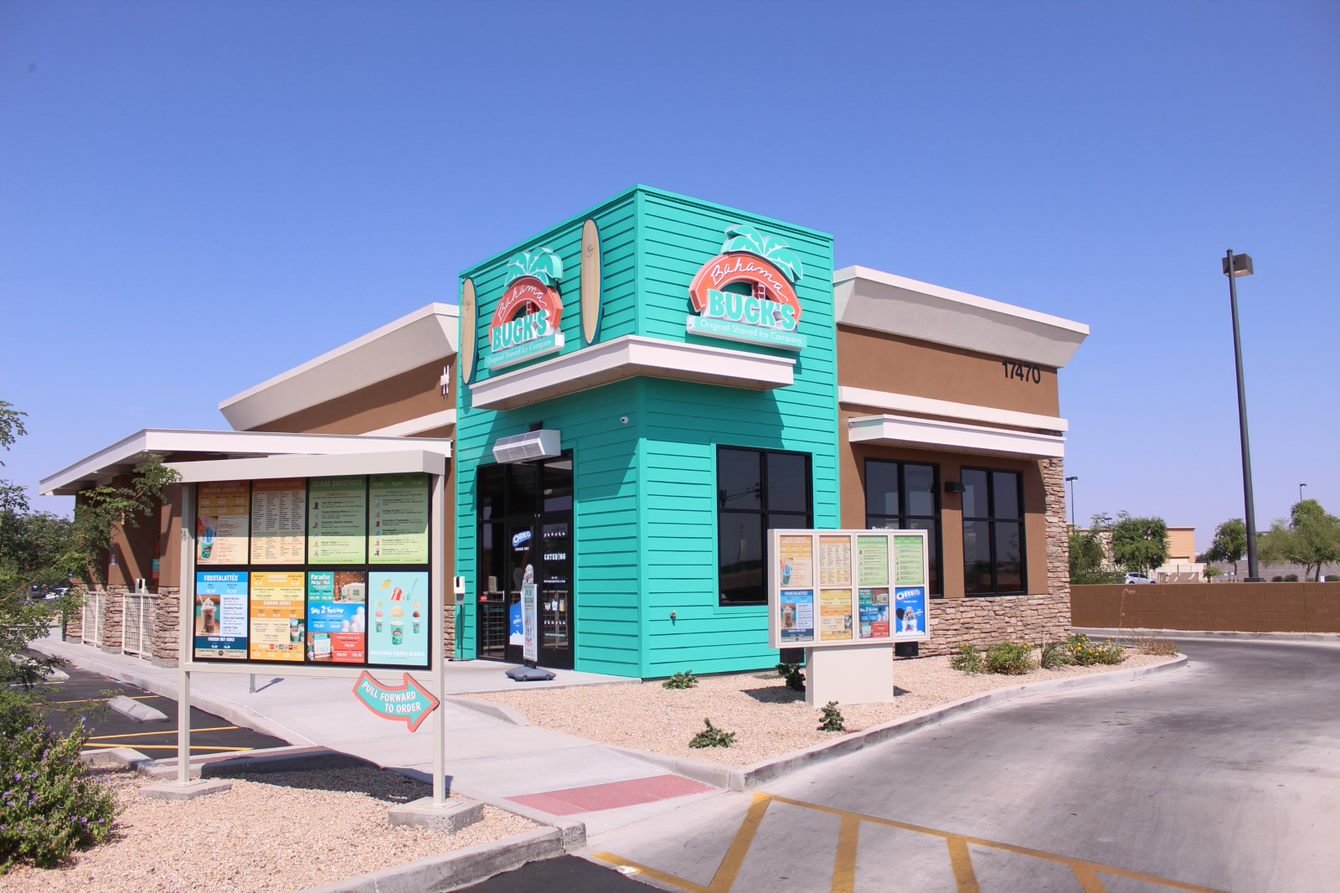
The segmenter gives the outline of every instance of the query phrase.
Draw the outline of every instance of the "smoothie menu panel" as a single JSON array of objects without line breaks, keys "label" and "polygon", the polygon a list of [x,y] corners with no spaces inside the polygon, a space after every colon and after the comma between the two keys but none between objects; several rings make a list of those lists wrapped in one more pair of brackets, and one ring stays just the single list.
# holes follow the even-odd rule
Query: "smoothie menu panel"
[{"label": "smoothie menu panel", "polygon": [[250,658],[254,660],[302,662],[305,636],[305,595],[304,576],[302,572],[257,572],[252,573],[250,597]]},{"label": "smoothie menu panel", "polygon": [[231,572],[200,571],[196,573],[193,613],[194,658],[246,660],[248,653],[248,573],[243,571]]},{"label": "smoothie menu panel", "polygon": [[313,564],[363,563],[366,559],[367,531],[367,502],[366,479],[362,477],[320,478],[310,480],[308,500],[308,563]]},{"label": "smoothie menu panel", "polygon": [[372,564],[427,564],[429,560],[429,478],[425,475],[402,476],[374,476],[370,478],[369,494],[371,510],[370,548],[368,562]]}]

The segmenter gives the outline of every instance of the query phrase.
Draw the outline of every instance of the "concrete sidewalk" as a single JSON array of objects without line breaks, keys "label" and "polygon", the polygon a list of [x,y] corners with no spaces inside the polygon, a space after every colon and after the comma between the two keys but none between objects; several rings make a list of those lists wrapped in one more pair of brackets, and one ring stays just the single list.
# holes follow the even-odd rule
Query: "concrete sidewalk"
[{"label": "concrete sidewalk", "polygon": [[[448,700],[443,705],[447,718],[446,771],[449,791],[497,805],[548,823],[571,827],[580,821],[592,835],[686,805],[718,792],[714,788],[668,772],[662,766],[587,740],[529,725],[521,726],[450,701],[451,694],[569,685],[629,683],[633,680],[559,670],[554,681],[517,683],[503,675],[511,665],[475,661],[449,663],[446,670]],[[354,698],[352,678],[274,677],[261,667],[256,674],[256,693],[250,693],[248,674],[193,673],[190,703],[233,722],[299,745],[317,745],[368,760],[380,766],[431,777],[433,762],[431,720],[412,735],[403,726],[374,716]],[[50,637],[32,643],[33,650],[65,659],[75,665],[176,700],[179,689],[179,671],[78,643],[63,642],[55,630]],[[398,677],[397,671],[384,671],[387,679]]]}]

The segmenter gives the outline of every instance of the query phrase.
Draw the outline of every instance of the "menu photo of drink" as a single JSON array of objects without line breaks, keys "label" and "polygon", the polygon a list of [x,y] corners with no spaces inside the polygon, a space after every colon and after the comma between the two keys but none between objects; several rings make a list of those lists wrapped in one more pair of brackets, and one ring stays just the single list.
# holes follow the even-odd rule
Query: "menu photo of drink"
[{"label": "menu photo of drink", "polygon": [[196,530],[197,542],[197,563],[203,565],[244,565],[248,563],[249,529],[250,516],[249,503],[250,484],[245,481],[202,483],[198,485]]},{"label": "menu photo of drink", "polygon": [[252,486],[251,509],[251,565],[300,564],[304,562],[306,523],[306,483],[304,479],[256,480]]},{"label": "menu photo of drink", "polygon": [[825,589],[820,591],[820,640],[830,642],[851,641],[853,637],[852,594],[849,588]]},{"label": "menu photo of drink", "polygon": [[372,623],[367,635],[369,664],[418,667],[428,665],[429,618],[427,608],[431,601],[429,573],[420,571],[391,571],[375,570],[369,574],[368,598],[371,608]]},{"label": "menu photo of drink", "polygon": [[366,478],[362,477],[311,478],[308,493],[308,564],[362,564],[366,558],[367,536],[367,501]]},{"label": "menu photo of drink", "polygon": [[252,573],[250,596],[250,660],[302,662],[306,635],[304,572],[268,572],[256,571]]},{"label": "menu photo of drink", "polygon": [[374,476],[369,480],[370,520],[368,562],[372,564],[426,564],[429,560],[429,524],[430,486],[428,475],[399,475],[395,476]]},{"label": "menu photo of drink", "polygon": [[195,659],[247,660],[248,654],[248,571],[223,572],[198,571],[196,575],[193,614],[193,655]]},{"label": "menu photo of drink", "polygon": [[813,587],[813,539],[810,535],[796,536],[781,535],[779,539],[778,560],[780,585],[785,588]]},{"label": "menu photo of drink", "polygon": [[810,589],[783,589],[780,594],[780,639],[787,647],[812,642],[814,638],[814,591]]}]

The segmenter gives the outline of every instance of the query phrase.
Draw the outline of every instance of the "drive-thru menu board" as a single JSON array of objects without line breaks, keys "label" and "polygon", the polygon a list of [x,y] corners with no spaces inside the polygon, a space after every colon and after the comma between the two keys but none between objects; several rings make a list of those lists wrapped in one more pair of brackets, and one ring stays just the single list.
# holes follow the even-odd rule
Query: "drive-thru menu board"
[{"label": "drive-thru menu board", "polygon": [[770,534],[769,603],[770,645],[774,648],[815,648],[926,640],[929,634],[927,613],[928,555],[925,530],[771,530]]},{"label": "drive-thru menu board", "polygon": [[432,595],[430,552],[431,477],[425,473],[202,483],[198,485],[199,522],[192,626],[193,660],[423,668],[429,666]]}]

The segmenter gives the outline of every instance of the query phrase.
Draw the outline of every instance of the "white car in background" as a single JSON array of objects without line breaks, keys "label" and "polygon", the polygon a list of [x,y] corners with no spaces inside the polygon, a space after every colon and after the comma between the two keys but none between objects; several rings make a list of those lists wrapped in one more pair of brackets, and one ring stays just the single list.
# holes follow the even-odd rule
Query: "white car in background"
[{"label": "white car in background", "polygon": [[1127,573],[1125,579],[1125,584],[1129,585],[1136,584],[1155,584],[1157,581],[1143,574],[1135,573]]}]

